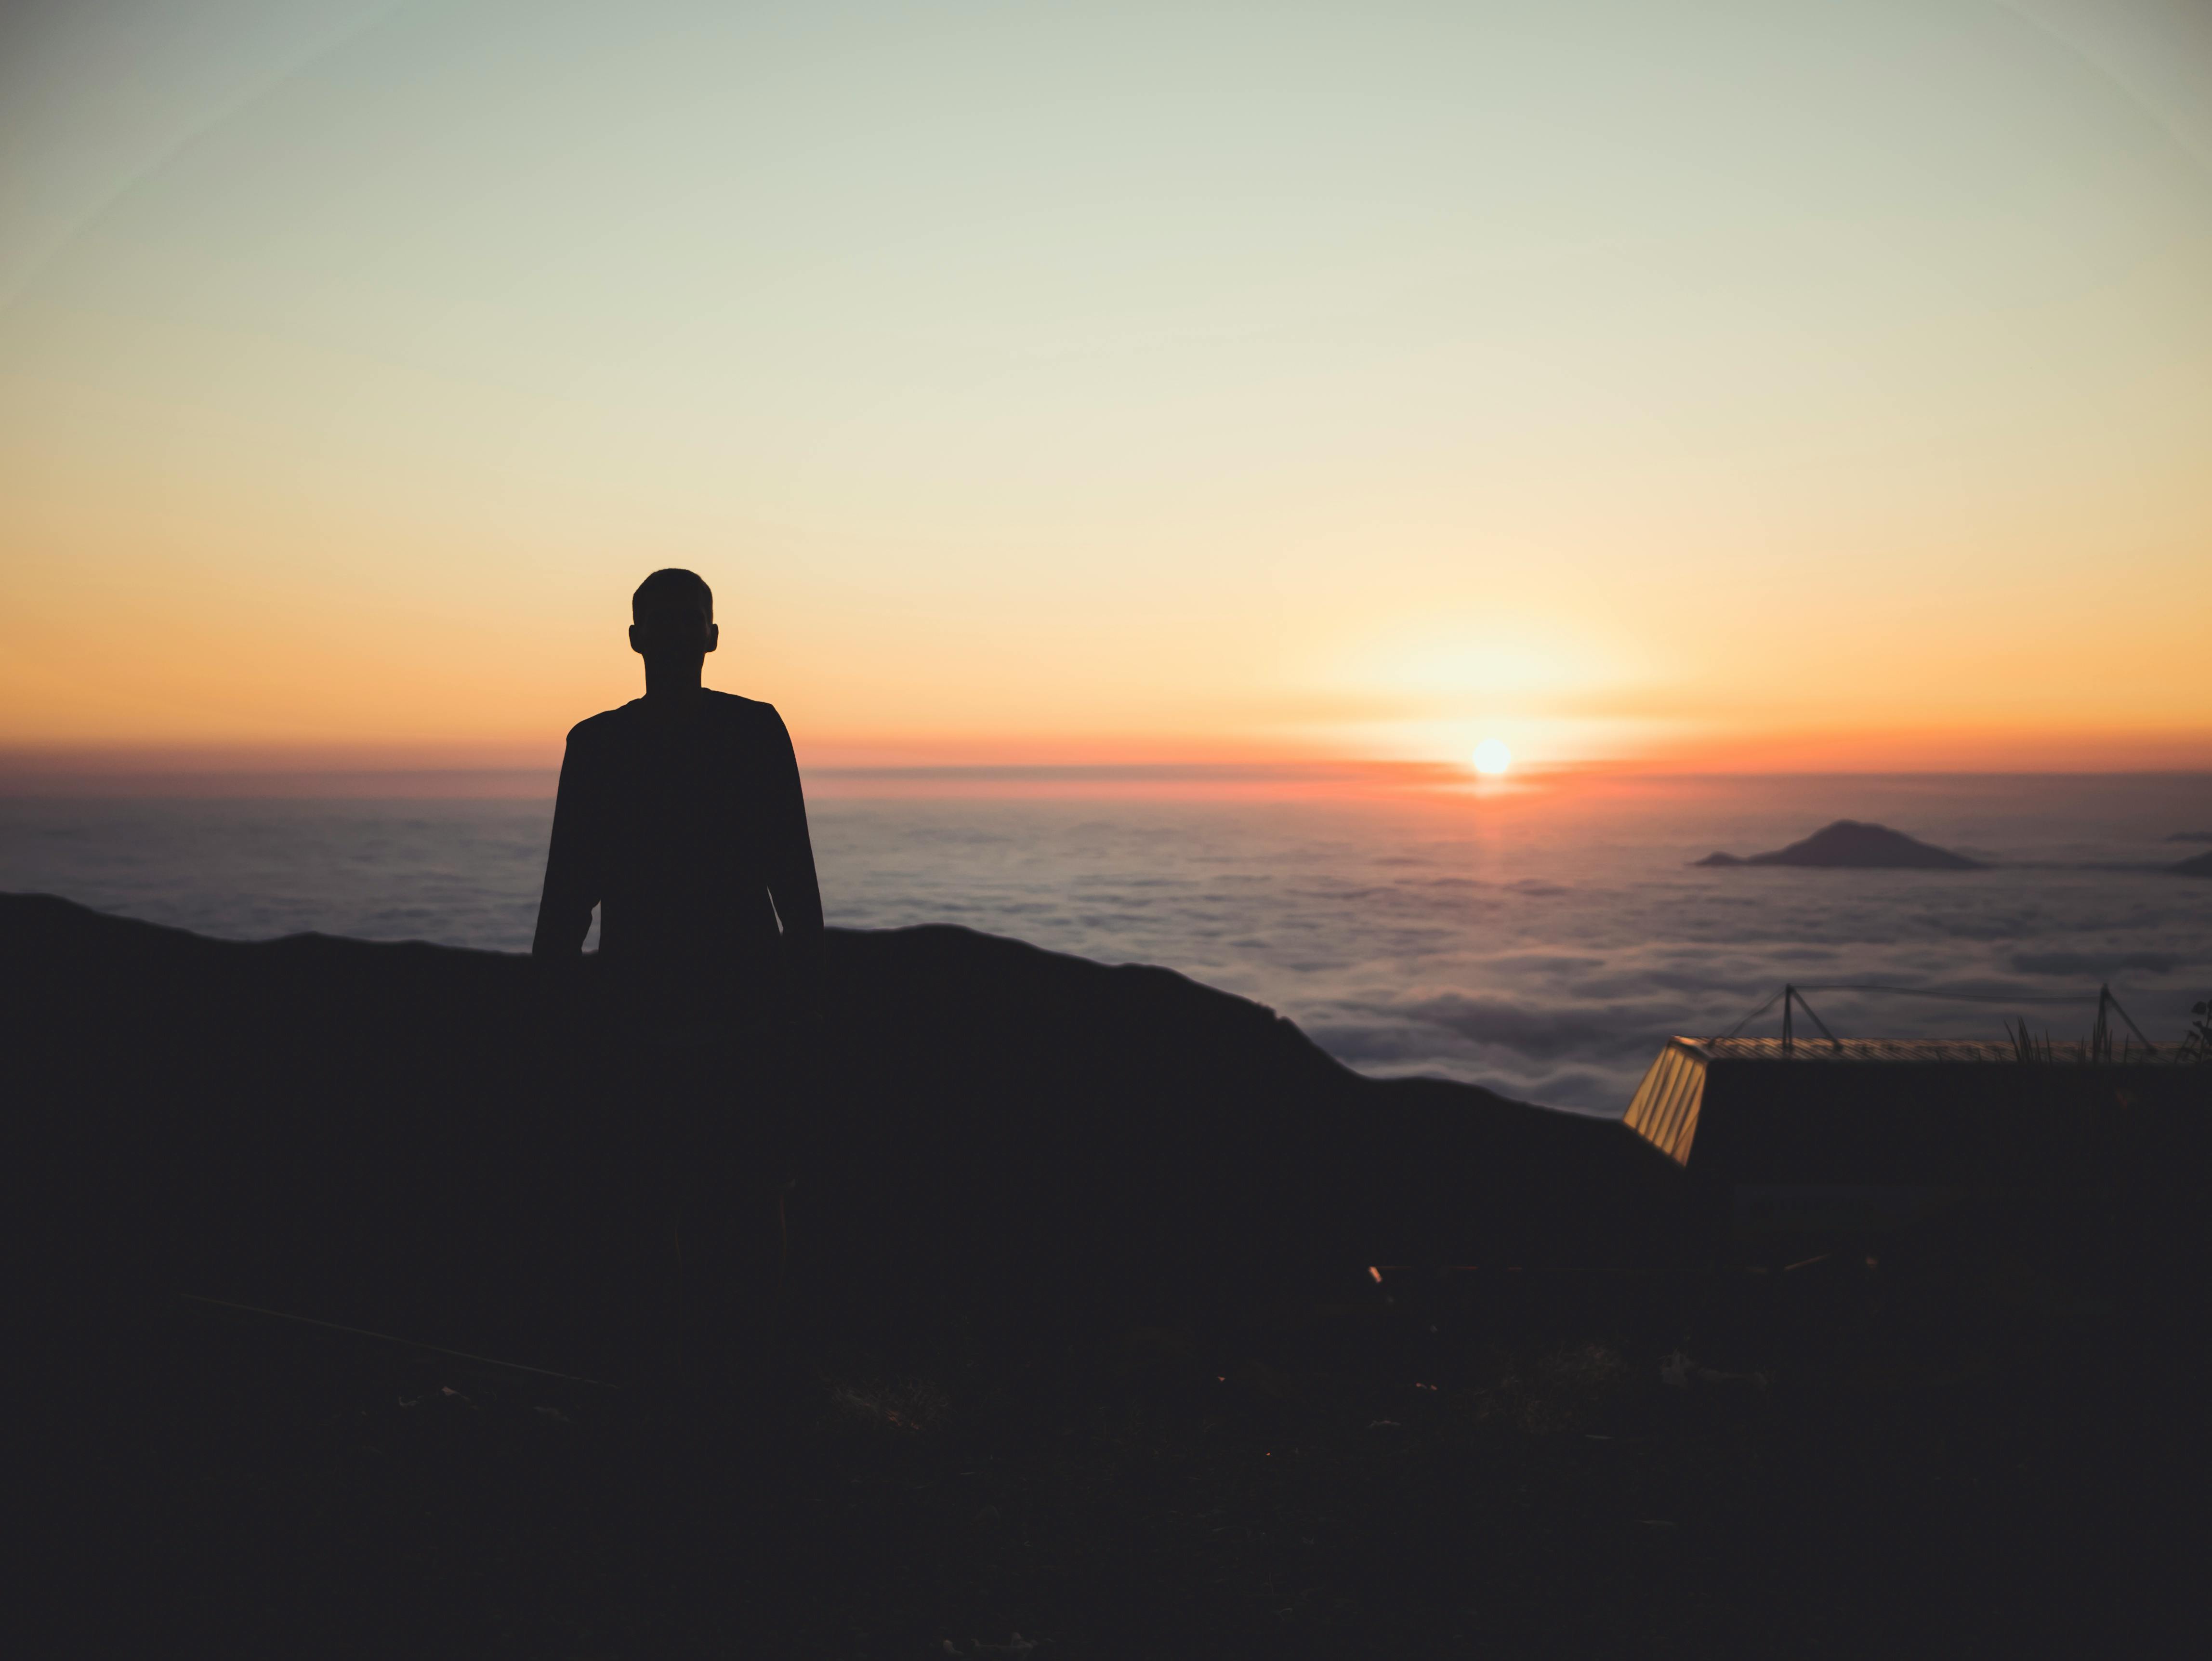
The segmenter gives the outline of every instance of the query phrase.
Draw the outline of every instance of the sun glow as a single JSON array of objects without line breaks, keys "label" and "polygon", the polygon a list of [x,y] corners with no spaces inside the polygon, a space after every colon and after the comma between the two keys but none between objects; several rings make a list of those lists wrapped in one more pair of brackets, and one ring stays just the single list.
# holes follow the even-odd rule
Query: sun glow
[{"label": "sun glow", "polygon": [[1510,749],[1502,741],[1493,737],[1479,742],[1473,753],[1473,765],[1477,772],[1487,776],[1503,776],[1508,770],[1512,760]]}]

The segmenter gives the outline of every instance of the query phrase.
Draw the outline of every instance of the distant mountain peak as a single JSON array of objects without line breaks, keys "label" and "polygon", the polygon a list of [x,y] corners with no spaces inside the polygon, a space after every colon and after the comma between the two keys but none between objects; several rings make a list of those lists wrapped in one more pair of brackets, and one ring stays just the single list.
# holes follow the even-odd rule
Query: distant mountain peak
[{"label": "distant mountain peak", "polygon": [[1756,866],[1867,869],[1933,869],[1965,870],[1985,868],[1980,861],[1928,844],[1899,831],[1875,824],[1841,819],[1784,849],[1744,857],[1718,852],[1694,863],[1704,867]]},{"label": "distant mountain peak", "polygon": [[2212,849],[2205,853],[2187,858],[2167,868],[2172,873],[2184,875],[2212,877]]}]

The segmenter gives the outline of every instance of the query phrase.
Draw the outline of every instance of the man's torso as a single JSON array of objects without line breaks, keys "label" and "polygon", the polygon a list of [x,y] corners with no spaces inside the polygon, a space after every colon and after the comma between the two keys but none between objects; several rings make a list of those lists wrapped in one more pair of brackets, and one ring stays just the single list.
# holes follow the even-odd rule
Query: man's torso
[{"label": "man's torso", "polygon": [[588,802],[602,877],[600,946],[609,961],[641,970],[747,974],[766,971],[779,959],[780,933],[769,893],[770,845],[779,784],[775,739],[781,730],[771,705],[703,690],[694,706],[670,720],[639,700],[581,722],[570,735],[572,755],[583,762]]}]

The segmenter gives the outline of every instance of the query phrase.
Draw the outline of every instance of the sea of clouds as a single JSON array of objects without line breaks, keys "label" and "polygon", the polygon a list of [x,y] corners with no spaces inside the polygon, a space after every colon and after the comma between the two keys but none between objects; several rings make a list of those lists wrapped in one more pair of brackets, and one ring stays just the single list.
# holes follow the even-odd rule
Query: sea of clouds
[{"label": "sea of clouds", "polygon": [[[2208,843],[2172,839],[2212,830],[2212,777],[1583,780],[1450,797],[1334,802],[1291,800],[824,799],[812,816],[831,922],[866,928],[951,922],[1106,961],[1158,963],[1278,1008],[1347,1064],[1376,1074],[1439,1074],[1565,1108],[1618,1113],[1665,1037],[1728,1031],[1786,981],[1927,987],[1990,998],[1982,1005],[1822,990],[1811,1001],[1836,1031],[1857,1035],[1999,1037],[2007,1015],[2025,1015],[2063,1037],[2085,1031],[2091,1010],[2039,1001],[2111,985],[2154,1039],[2179,1037],[2189,1003],[2212,993],[2212,883],[2160,870]],[[550,803],[528,800],[0,800],[0,891],[56,892],[97,907],[236,939],[307,930],[521,950],[532,932]],[[1692,867],[1714,848],[1745,854],[1783,845],[1840,816],[1875,819],[1992,862],[1979,872],[1868,872]]]}]

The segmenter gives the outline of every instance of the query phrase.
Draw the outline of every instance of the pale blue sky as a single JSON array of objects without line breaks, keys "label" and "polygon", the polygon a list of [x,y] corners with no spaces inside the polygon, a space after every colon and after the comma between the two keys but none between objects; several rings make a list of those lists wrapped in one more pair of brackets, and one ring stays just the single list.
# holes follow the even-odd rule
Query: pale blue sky
[{"label": "pale blue sky", "polygon": [[1561,758],[1762,734],[1930,732],[1929,744],[2203,745],[2212,730],[2212,24],[2167,0],[1797,0],[1348,6],[94,3],[11,12],[0,43],[0,374],[8,740],[518,741],[628,687],[606,620],[642,569],[690,563],[715,581],[733,622],[728,684],[766,689],[849,751],[1452,753],[1492,730]]}]

